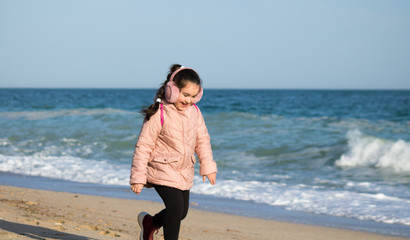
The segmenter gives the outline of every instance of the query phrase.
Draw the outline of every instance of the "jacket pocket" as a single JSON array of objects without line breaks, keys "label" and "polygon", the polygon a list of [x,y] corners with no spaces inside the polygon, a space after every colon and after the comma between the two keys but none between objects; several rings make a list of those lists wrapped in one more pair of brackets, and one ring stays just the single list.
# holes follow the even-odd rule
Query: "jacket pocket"
[{"label": "jacket pocket", "polygon": [[168,156],[166,157],[154,157],[152,160],[152,162],[167,164],[171,163],[178,162],[180,158],[179,156]]}]

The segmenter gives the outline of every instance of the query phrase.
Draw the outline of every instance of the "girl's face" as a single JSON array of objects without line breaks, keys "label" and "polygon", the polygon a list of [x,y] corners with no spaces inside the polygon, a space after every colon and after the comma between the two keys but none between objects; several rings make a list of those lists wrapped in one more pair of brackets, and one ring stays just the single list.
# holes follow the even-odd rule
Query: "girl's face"
[{"label": "girl's face", "polygon": [[183,111],[188,107],[191,106],[195,98],[199,93],[200,89],[200,86],[194,83],[187,81],[187,82],[184,88],[180,89],[179,97],[178,98],[174,105],[178,110]]}]

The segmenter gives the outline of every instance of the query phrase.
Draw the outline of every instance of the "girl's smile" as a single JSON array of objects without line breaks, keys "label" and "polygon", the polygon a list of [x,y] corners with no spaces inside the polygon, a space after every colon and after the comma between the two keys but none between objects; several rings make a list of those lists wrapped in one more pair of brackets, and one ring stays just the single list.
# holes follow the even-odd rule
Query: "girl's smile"
[{"label": "girl's smile", "polygon": [[185,110],[187,107],[191,106],[194,101],[196,96],[199,94],[200,90],[200,86],[194,83],[187,81],[187,82],[184,88],[180,89],[180,91],[178,99],[174,104],[177,109],[181,111]]}]

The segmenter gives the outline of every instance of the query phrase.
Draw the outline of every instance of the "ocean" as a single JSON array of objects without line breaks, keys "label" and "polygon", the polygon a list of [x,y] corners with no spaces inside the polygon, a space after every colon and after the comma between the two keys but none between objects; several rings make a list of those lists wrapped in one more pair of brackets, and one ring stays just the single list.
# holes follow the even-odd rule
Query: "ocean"
[{"label": "ocean", "polygon": [[[242,203],[241,208],[274,209],[295,214],[295,218],[304,213],[310,216],[327,216],[359,222],[380,224],[388,234],[410,237],[410,90],[233,90],[211,89],[205,91],[202,99],[198,104],[203,114],[210,134],[215,159],[219,170],[215,187],[203,182],[197,171],[192,193],[200,199],[214,199],[227,202],[226,208],[235,201]],[[0,89],[0,184],[10,184],[15,176],[28,179],[42,179],[38,185],[43,185],[45,180],[51,187],[53,181],[63,181],[80,184],[97,184],[100,192],[115,187],[129,190],[128,184],[131,160],[143,119],[139,112],[142,107],[152,103],[156,89]],[[139,198],[127,190],[128,198]],[[278,219],[273,216],[263,216],[272,219]]]}]

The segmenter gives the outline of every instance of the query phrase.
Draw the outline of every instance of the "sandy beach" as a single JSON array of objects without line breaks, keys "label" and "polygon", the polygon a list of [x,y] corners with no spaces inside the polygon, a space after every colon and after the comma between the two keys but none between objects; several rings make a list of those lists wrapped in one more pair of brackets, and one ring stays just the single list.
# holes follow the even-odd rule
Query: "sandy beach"
[{"label": "sandy beach", "polygon": [[[136,217],[140,211],[146,211],[152,213],[162,209],[162,204],[154,202],[87,195],[5,186],[0,185],[0,239],[7,239],[137,239],[139,228]],[[199,210],[191,208],[187,218],[182,223],[180,239],[278,239],[292,240],[307,239],[327,240],[332,239],[379,240],[407,239],[362,232],[283,222],[244,217]],[[154,239],[163,239],[162,231],[159,231]]]}]

